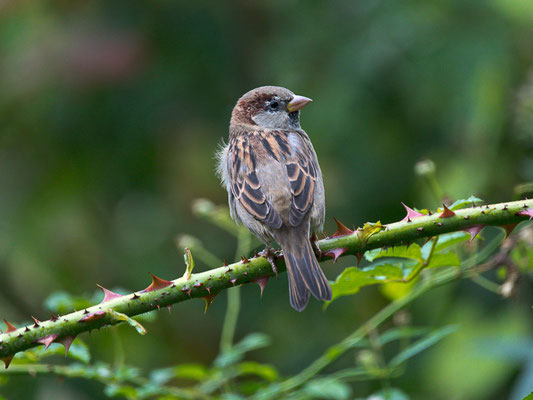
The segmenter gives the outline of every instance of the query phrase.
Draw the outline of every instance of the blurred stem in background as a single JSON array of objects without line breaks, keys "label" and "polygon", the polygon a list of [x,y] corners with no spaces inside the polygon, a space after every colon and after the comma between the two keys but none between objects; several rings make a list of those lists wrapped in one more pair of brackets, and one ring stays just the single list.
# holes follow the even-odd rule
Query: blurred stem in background
[{"label": "blurred stem in background", "polygon": [[[249,255],[255,244],[251,235],[247,229],[242,226],[238,226],[231,219],[227,209],[223,207],[217,207],[211,201],[204,199],[198,199],[193,202],[192,207],[193,213],[197,216],[204,218],[237,238],[237,246],[233,260],[237,260],[243,256]],[[240,288],[236,287],[227,291],[228,295],[226,314],[224,320],[220,342],[220,353],[230,350],[233,345],[234,337],[240,309]],[[184,235],[178,242],[178,247],[188,247],[192,249],[198,257],[208,265],[214,266],[223,264],[220,260],[202,245],[199,239],[194,238],[188,235]]]},{"label": "blurred stem in background", "polygon": [[525,197],[523,196],[530,197],[533,193],[533,183],[529,182],[530,183],[525,183],[517,185],[516,185],[514,190],[515,194],[515,199],[521,199]]},{"label": "blurred stem in background", "polygon": [[423,179],[428,186],[430,192],[434,197],[438,204],[439,204],[443,201],[444,195],[439,183],[436,178],[436,167],[434,162],[430,159],[426,159],[420,161],[416,163],[414,169],[416,174]]},{"label": "blurred stem in background", "polygon": [[[227,302],[227,307],[221,336],[220,347],[220,351],[222,352],[230,350],[233,344],[234,336],[240,310],[240,286],[227,291],[228,295]],[[237,260],[242,256],[247,254],[251,249],[252,243],[250,234],[244,230],[240,230],[237,239],[237,247],[234,259]]]}]

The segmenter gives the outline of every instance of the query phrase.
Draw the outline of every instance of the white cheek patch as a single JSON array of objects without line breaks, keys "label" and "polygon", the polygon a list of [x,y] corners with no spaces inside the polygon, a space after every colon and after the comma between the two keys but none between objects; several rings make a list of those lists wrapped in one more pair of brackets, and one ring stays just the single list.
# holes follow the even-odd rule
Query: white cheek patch
[{"label": "white cheek patch", "polygon": [[251,117],[252,119],[257,125],[264,127],[273,128],[279,128],[284,129],[289,127],[289,121],[288,114],[284,112],[261,112]]}]

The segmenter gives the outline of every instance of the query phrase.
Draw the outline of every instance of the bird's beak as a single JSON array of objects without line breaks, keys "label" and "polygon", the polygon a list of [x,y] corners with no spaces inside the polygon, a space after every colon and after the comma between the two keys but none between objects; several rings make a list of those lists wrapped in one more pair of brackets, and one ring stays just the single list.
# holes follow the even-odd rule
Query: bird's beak
[{"label": "bird's beak", "polygon": [[287,108],[289,112],[292,112],[297,111],[301,109],[306,106],[306,105],[312,101],[312,99],[302,96],[299,95],[295,95],[293,99],[288,103]]}]

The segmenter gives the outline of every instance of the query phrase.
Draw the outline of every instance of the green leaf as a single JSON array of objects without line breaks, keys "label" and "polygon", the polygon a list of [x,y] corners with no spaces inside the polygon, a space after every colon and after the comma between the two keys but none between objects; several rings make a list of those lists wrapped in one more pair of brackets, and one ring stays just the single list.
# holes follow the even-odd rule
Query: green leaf
[{"label": "green leaf", "polygon": [[408,282],[392,282],[383,284],[380,288],[380,291],[383,295],[392,300],[396,300],[402,298],[410,293],[417,282],[420,276],[416,276]]},{"label": "green leaf", "polygon": [[173,379],[187,379],[197,381],[203,381],[209,377],[209,372],[206,367],[200,364],[182,364],[172,367],[154,370],[150,374],[150,381],[158,385],[163,385]]},{"label": "green leaf", "polygon": [[279,375],[276,369],[272,365],[264,364],[259,363],[250,361],[251,362],[243,362],[237,365],[238,375],[255,375],[260,377],[268,381],[275,381],[279,379]]},{"label": "green leaf", "polygon": [[439,253],[433,254],[432,258],[426,268],[432,268],[446,266],[460,266],[460,261],[457,255],[451,251],[447,253]]},{"label": "green leaf", "polygon": [[135,328],[139,334],[144,335],[146,334],[146,330],[139,322],[128,316],[126,314],[120,313],[111,309],[109,309],[105,312],[109,315],[115,320],[118,321],[122,321],[126,322],[131,326]]},{"label": "green leaf", "polygon": [[[459,243],[466,241],[470,239],[470,234],[466,232],[454,232],[445,234],[438,236],[438,242],[435,249],[435,252],[439,252],[447,248]],[[430,249],[432,245],[432,241],[430,241],[424,245],[422,249],[422,255],[425,259],[429,255]]]},{"label": "green leaf", "polygon": [[373,261],[378,258],[387,257],[412,259],[418,261],[423,261],[422,256],[421,249],[419,245],[413,242],[409,247],[405,246],[399,246],[391,247],[386,250],[379,249],[375,249],[365,252],[365,258],[369,261]]},{"label": "green leaf", "polygon": [[224,368],[241,360],[246,352],[260,348],[268,346],[270,344],[270,340],[268,336],[264,334],[260,333],[253,333],[248,335],[238,343],[231,348],[231,349],[220,354],[214,362],[216,366]]},{"label": "green leaf", "polygon": [[[17,360],[21,362],[29,362],[34,363],[44,358],[51,356],[57,356],[65,357],[65,350],[64,346],[58,343],[52,343],[47,350],[43,345],[17,354]],[[88,346],[78,338],[72,343],[66,357],[88,364],[90,361],[90,355]]]},{"label": "green leaf", "polygon": [[311,381],[306,384],[303,390],[304,394],[308,396],[307,398],[329,399],[340,400],[345,400],[351,398],[351,390],[350,386],[338,380],[329,378],[325,378],[321,379],[316,379]]},{"label": "green leaf", "polygon": [[533,390],[531,393],[522,399],[523,400],[533,400]]},{"label": "green leaf", "polygon": [[225,393],[220,397],[221,399],[222,400],[244,400],[247,398],[234,393]]},{"label": "green leaf", "polygon": [[393,264],[384,264],[380,265],[374,266],[369,269],[361,270],[355,267],[351,267],[347,268],[338,276],[336,280],[331,286],[333,294],[332,301],[340,296],[351,295],[356,293],[364,286],[382,283],[386,282],[389,279],[402,279],[404,275],[402,268],[400,266]]},{"label": "green leaf", "polygon": [[101,291],[95,292],[94,298],[84,297],[75,297],[66,292],[61,291],[55,292],[48,296],[44,303],[45,307],[51,312],[62,315],[67,314],[76,309],[78,310],[90,307],[100,301]]},{"label": "green leaf", "polygon": [[451,210],[456,210],[469,207],[473,204],[471,203],[479,202],[483,202],[483,200],[478,198],[474,196],[471,196],[467,199],[461,199],[454,202],[449,208]]},{"label": "green leaf", "polygon": [[373,394],[366,399],[369,400],[409,400],[409,397],[404,393],[398,389],[394,388],[387,388]]},{"label": "green leaf", "polygon": [[185,249],[184,257],[184,261],[186,266],[186,270],[183,276],[187,281],[191,278],[192,272],[195,266],[195,264],[194,259],[193,259],[191,250],[187,247]]},{"label": "green leaf", "polygon": [[378,339],[381,346],[393,341],[397,340],[410,338],[423,335],[427,333],[429,329],[424,327],[420,328],[406,326],[404,327],[394,328],[390,329],[382,334],[380,336]]},{"label": "green leaf", "polygon": [[112,384],[106,386],[104,393],[109,397],[124,397],[128,399],[138,399],[138,394],[136,388],[132,386],[126,385]]},{"label": "green leaf", "polygon": [[417,341],[393,357],[389,363],[389,368],[395,368],[402,364],[410,358],[414,356],[440,341],[442,339],[457,330],[457,325],[448,325],[431,333],[425,337]]}]

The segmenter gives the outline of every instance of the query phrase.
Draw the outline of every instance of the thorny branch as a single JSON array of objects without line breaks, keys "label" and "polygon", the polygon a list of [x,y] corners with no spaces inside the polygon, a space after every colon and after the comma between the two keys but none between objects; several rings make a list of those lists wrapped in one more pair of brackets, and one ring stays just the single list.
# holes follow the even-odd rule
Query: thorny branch
[{"label": "thorny branch", "polygon": [[[240,261],[201,273],[193,274],[188,273],[183,277],[170,281],[159,278],[152,275],[152,283],[144,290],[125,295],[120,295],[103,288],[104,298],[101,303],[92,307],[62,316],[53,316],[49,320],[42,322],[36,319],[34,324],[17,329],[6,321],[7,330],[0,335],[0,355],[7,367],[16,353],[40,345],[48,346],[54,342],[62,343],[68,352],[69,346],[78,334],[110,325],[126,322],[133,326],[141,333],[145,333],[144,328],[131,317],[193,298],[204,298],[207,307],[219,292],[237,285],[254,282],[259,284],[262,290],[273,273],[270,264],[264,257],[255,256],[249,259],[243,256]],[[331,236],[319,241],[318,246],[324,256],[337,260],[340,256],[356,255],[359,259],[366,250],[409,243],[415,240],[433,237],[441,234],[463,230],[468,231],[473,239],[484,226],[501,226],[508,234],[520,222],[533,218],[533,200],[521,201],[479,206],[452,211],[445,207],[432,215],[425,215],[406,207],[408,214],[402,221],[385,225],[379,223],[367,224],[362,228],[352,231],[337,221],[338,230]],[[275,261],[280,273],[286,269],[280,253]]]}]

